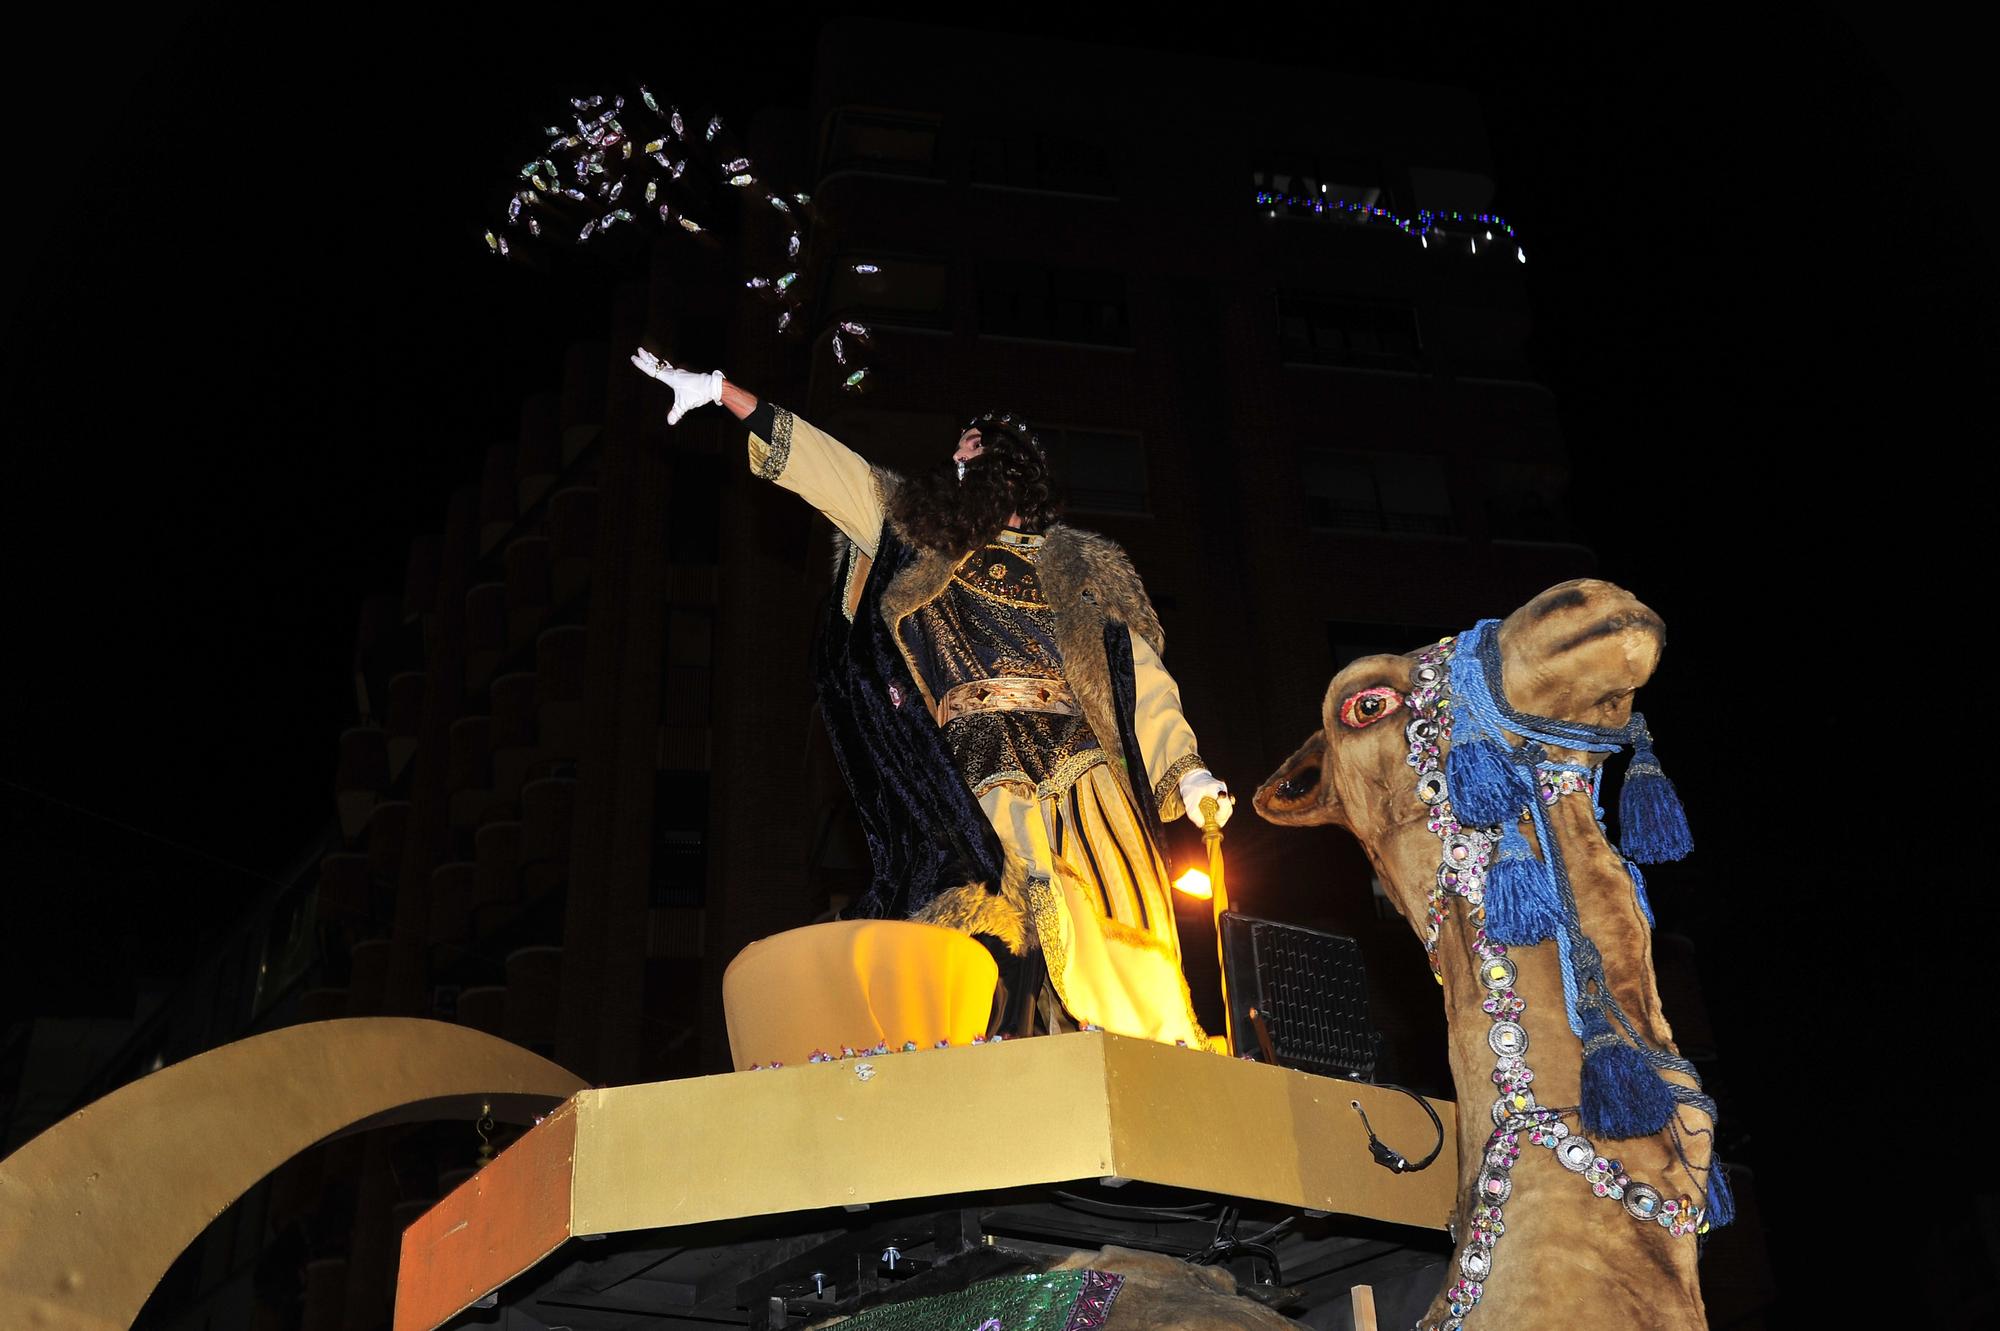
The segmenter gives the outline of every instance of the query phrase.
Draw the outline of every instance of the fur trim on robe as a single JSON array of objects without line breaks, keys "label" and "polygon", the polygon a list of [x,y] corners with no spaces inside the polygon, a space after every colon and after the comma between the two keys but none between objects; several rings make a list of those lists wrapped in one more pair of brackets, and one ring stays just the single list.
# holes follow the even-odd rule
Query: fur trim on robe
[{"label": "fur trim on robe", "polygon": [[911,918],[917,921],[944,926],[971,934],[987,933],[996,937],[1017,957],[1038,946],[1038,937],[1029,924],[1028,865],[1021,857],[1008,851],[1002,882],[997,890],[977,881],[943,891]]}]

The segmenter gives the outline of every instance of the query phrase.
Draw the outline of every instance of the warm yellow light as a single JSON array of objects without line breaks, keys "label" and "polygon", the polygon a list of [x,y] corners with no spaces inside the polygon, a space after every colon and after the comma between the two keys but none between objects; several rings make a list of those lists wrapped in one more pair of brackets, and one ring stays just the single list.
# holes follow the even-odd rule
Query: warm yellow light
[{"label": "warm yellow light", "polygon": [[1178,891],[1197,899],[1208,899],[1212,897],[1212,885],[1209,876],[1201,869],[1189,869],[1175,881],[1174,886]]}]

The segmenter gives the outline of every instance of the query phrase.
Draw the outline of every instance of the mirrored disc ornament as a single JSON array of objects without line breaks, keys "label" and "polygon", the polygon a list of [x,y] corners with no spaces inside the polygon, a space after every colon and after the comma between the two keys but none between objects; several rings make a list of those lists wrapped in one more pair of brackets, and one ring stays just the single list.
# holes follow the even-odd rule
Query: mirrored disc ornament
[{"label": "mirrored disc ornament", "polygon": [[1459,1265],[1465,1277],[1474,1281],[1483,1282],[1490,1275],[1492,1263],[1492,1255],[1490,1251],[1477,1245],[1468,1246],[1460,1258]]},{"label": "mirrored disc ornament", "polygon": [[1662,1194],[1648,1184],[1634,1182],[1627,1185],[1622,1203],[1628,1213],[1640,1220],[1657,1219],[1663,1204]]},{"label": "mirrored disc ornament", "polygon": [[[1566,1169],[1579,1174],[1590,1167],[1597,1157],[1593,1143],[1581,1136],[1572,1136],[1563,1140],[1555,1149],[1556,1157]],[[1633,1185],[1640,1188],[1645,1185]]]},{"label": "mirrored disc ornament", "polygon": [[1406,725],[1406,738],[1413,747],[1419,747],[1425,744],[1436,743],[1441,734],[1441,727],[1434,719],[1419,717]]},{"label": "mirrored disc ornament", "polygon": [[1491,1111],[1491,1116],[1496,1127],[1524,1128],[1529,1125],[1527,1118],[1539,1107],[1534,1092],[1523,1089],[1517,1089],[1502,1094],[1494,1102]]},{"label": "mirrored disc ornament", "polygon": [[1512,1021],[1494,1022],[1489,1031],[1489,1046],[1497,1056],[1504,1058],[1520,1058],[1529,1046],[1529,1035],[1520,1024]]},{"label": "mirrored disc ornament", "polygon": [[1413,672],[1413,682],[1417,689],[1426,689],[1434,687],[1442,683],[1445,677],[1445,668],[1435,663],[1420,663]]},{"label": "mirrored disc ornament", "polygon": [[1512,988],[1517,975],[1517,968],[1514,962],[1504,957],[1495,957],[1482,961],[1479,972],[1481,982],[1487,989],[1497,991]]},{"label": "mirrored disc ornament", "polygon": [[1475,1185],[1475,1195],[1482,1202],[1489,1205],[1503,1205],[1511,1196],[1513,1186],[1510,1175],[1504,1171],[1488,1167],[1481,1171]]},{"label": "mirrored disc ornament", "polygon": [[1416,788],[1418,797],[1425,805],[1436,806],[1446,798],[1447,792],[1446,780],[1443,772],[1440,770],[1424,774],[1419,777]]}]

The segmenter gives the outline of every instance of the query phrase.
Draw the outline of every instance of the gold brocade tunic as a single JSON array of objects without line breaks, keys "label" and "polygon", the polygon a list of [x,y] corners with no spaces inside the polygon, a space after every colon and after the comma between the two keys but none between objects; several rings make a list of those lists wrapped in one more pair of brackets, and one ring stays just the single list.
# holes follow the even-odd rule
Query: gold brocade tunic
[{"label": "gold brocade tunic", "polygon": [[[1010,529],[962,562],[945,593],[905,621],[905,640],[932,696],[942,698],[956,686],[986,679],[1015,678],[1063,682],[1062,662],[1055,645],[1052,613],[1038,585],[1034,561],[1044,538]],[[1016,782],[1045,798],[1063,793],[1084,771],[1106,759],[1086,719],[1077,713],[1009,709],[956,716],[945,724],[945,740],[960,771],[976,796],[1001,783]]]}]

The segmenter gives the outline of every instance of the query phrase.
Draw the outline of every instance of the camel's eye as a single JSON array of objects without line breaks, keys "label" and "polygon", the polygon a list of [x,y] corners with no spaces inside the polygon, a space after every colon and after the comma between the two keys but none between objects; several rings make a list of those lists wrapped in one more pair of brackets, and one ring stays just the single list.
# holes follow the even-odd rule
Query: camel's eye
[{"label": "camel's eye", "polygon": [[1343,725],[1355,729],[1364,728],[1397,711],[1402,705],[1401,695],[1394,688],[1378,687],[1361,691],[1348,697],[1340,706],[1340,719]]}]

